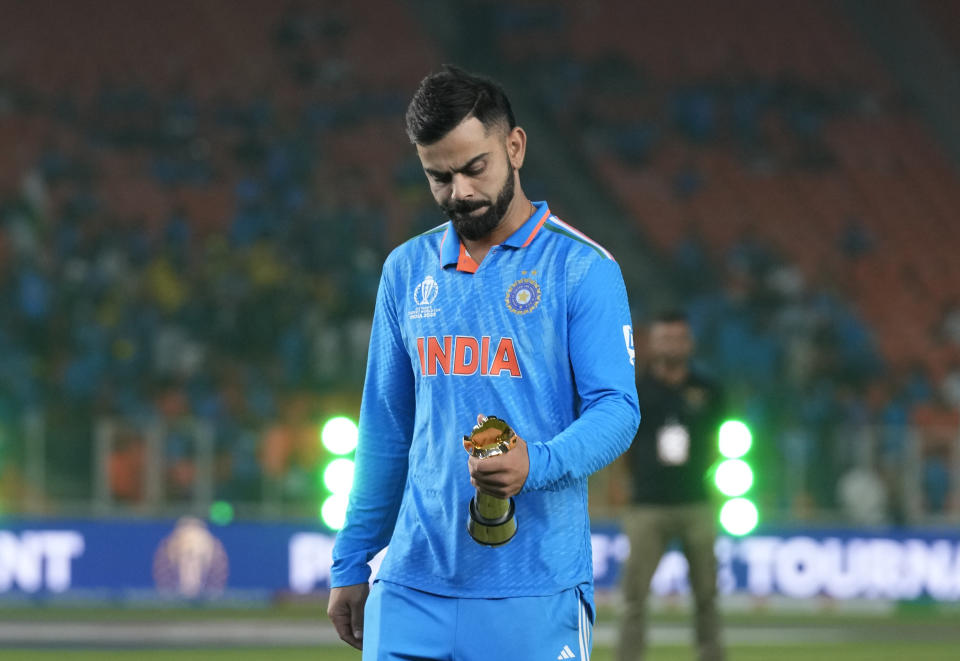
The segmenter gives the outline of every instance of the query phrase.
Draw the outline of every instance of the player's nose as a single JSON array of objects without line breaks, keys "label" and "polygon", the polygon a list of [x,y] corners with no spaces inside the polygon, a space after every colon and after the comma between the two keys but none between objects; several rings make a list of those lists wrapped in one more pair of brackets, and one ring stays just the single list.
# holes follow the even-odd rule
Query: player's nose
[{"label": "player's nose", "polygon": [[453,200],[464,200],[474,198],[475,191],[470,178],[462,174],[458,173],[453,176],[452,185],[451,196]]}]

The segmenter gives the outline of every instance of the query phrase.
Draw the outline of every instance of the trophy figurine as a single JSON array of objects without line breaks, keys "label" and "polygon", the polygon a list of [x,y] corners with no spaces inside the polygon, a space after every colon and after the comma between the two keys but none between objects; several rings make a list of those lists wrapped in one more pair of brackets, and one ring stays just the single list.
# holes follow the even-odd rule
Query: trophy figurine
[{"label": "trophy figurine", "polygon": [[[512,498],[502,498],[483,493],[478,489],[474,498],[470,500],[468,530],[471,537],[478,543],[493,547],[505,544],[511,540],[516,533],[517,527],[514,502]],[[516,446],[517,436],[504,420],[491,416],[482,419],[473,429],[470,436],[463,436],[464,448],[473,456],[481,459],[504,454]]]}]

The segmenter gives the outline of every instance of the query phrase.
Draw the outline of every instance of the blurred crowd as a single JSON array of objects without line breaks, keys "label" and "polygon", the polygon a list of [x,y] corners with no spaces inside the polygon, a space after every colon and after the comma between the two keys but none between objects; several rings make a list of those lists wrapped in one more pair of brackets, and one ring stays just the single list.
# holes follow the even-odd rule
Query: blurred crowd
[{"label": "blurred crowd", "polygon": [[[113,494],[122,501],[143,498],[144,430],[163,429],[167,496],[188,499],[194,488],[197,437],[184,422],[200,420],[212,429],[217,457],[217,496],[245,500],[260,499],[264,479],[274,479],[292,498],[311,496],[318,452],[316,431],[326,394],[358,391],[362,382],[370,320],[381,264],[395,237],[390,218],[409,210],[405,232],[424,208],[422,194],[386,200],[370,183],[371,173],[336,161],[337,139],[385,122],[400,134],[403,95],[362,84],[336,53],[349,25],[318,10],[285,14],[272,31],[273,48],[284,69],[273,72],[279,79],[246,95],[201,96],[190,91],[195,81],[183,81],[166,88],[137,77],[103,80],[92,98],[77,98],[67,89],[48,95],[10,78],[0,82],[4,115],[41,121],[47,129],[35,161],[0,197],[0,415],[8,440],[21,435],[17,425],[27,412],[40,412],[44,421],[48,496],[80,499],[91,492],[93,435],[98,419],[119,421],[111,470]],[[370,170],[389,179],[402,196],[407,169],[387,154],[371,155]],[[126,183],[159,193],[121,204]],[[26,449],[9,442],[6,465],[23,464]],[[298,92],[297,102],[284,104],[280,87]],[[181,202],[204,198],[216,197],[213,207]],[[329,54],[307,67],[317,48]]]},{"label": "blurred crowd", "polygon": [[[124,503],[143,499],[144,429],[163,432],[165,490],[170,498],[190,499],[196,483],[197,420],[211,431],[215,457],[215,496],[232,500],[311,499],[316,494],[317,426],[326,412],[325,398],[359,391],[380,264],[393,245],[438,221],[415,157],[403,142],[400,119],[413,78],[390,88],[371,81],[352,65],[344,44],[357,39],[352,10],[341,4],[336,12],[293,7],[265,26],[277,67],[242,93],[198,94],[192,80],[102,79],[94,96],[37,90],[12,76],[0,77],[0,116],[36,119],[47,127],[30,167],[0,193],[0,434],[5,490],[30,491],[22,476],[25,450],[12,441],[25,414],[40,412],[46,437],[47,497],[79,500],[92,492],[94,435],[99,419],[118,420],[109,472],[113,497]],[[924,364],[890,364],[834,274],[809,272],[749,223],[723,246],[712,245],[699,221],[691,219],[656,254],[692,320],[702,361],[728,384],[735,413],[751,422],[756,434],[760,489],[769,507],[799,515],[844,509],[867,524],[910,520],[916,513],[939,514],[957,510],[957,440],[960,427],[960,361],[933,376]],[[886,112],[888,103],[856,87],[747,74],[734,63],[722,77],[657,81],[615,53],[587,60],[553,47],[524,55],[531,89],[560,135],[575,135],[583,159],[658,174],[679,206],[700,196],[710,174],[697,166],[700,149],[727,151],[748,171],[766,176],[799,170],[829,173],[836,159],[823,135],[833,117]],[[864,220],[853,216],[832,240],[839,262],[851,264],[878,249],[878,239]],[[492,38],[535,26],[563,24],[562,10],[501,10]],[[945,308],[929,342],[960,347],[959,303]],[[158,195],[118,205],[127,182],[144,183]],[[649,315],[639,288],[636,324]],[[876,507],[865,513],[854,506],[872,494]],[[152,200],[144,215],[134,213],[141,200]],[[663,152],[683,154],[663,166]],[[903,493],[908,485],[921,485],[920,495]],[[916,480],[903,479],[913,465]],[[516,55],[504,48],[503,63]]]},{"label": "blurred crowd", "polygon": [[[570,3],[537,3],[516,7],[502,3],[493,31],[506,61],[523,67],[543,108],[562,134],[573,136],[584,160],[623,185],[612,187],[628,207],[650,234],[674,288],[673,297],[687,308],[699,343],[699,359],[722,379],[732,394],[732,414],[746,418],[758,434],[759,485],[768,508],[803,518],[831,512],[870,524],[915,521],[927,515],[956,515],[960,510],[960,344],[957,333],[960,305],[947,302],[937,323],[923,330],[914,354],[885,354],[847,285],[870,258],[907,249],[875,233],[868,218],[852,213],[821,240],[821,248],[799,251],[790,243],[796,214],[759,215],[735,195],[752,195],[748,186],[725,198],[714,191],[740,181],[755,182],[758,196],[767,181],[833,177],[852,186],[827,133],[836,126],[914,117],[917,111],[893,88],[850,67],[818,79],[783,70],[766,73],[731,47],[712,62],[693,62],[691,56],[667,47],[672,63],[643,68],[622,42],[612,47],[605,38],[592,47],[575,17],[594,20],[597,13]],[[671,11],[653,4],[648,12],[669,21]],[[663,197],[662,206],[636,203],[645,197]],[[637,297],[639,323],[650,312]],[[901,326],[923,324],[920,319],[900,319]],[[811,203],[809,223],[820,211]],[[804,203],[785,196],[780,204]],[[796,259],[814,254],[804,265]]]}]

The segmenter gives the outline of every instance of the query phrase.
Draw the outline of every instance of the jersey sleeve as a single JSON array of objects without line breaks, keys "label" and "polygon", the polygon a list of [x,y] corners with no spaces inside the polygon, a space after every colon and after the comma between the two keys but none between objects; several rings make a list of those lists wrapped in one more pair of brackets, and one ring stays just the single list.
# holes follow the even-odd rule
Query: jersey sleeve
[{"label": "jersey sleeve", "polygon": [[572,424],[548,441],[528,443],[530,467],[523,491],[562,489],[607,465],[628,448],[637,430],[640,418],[635,378],[632,328],[626,290],[619,267],[614,260],[602,259],[593,263],[570,295],[568,311],[568,350],[578,397],[578,417]]},{"label": "jersey sleeve", "polygon": [[362,397],[354,483],[350,495],[344,528],[337,535],[333,551],[331,586],[337,587],[366,582],[371,574],[368,562],[387,545],[393,532],[404,490],[415,415],[414,376],[411,362],[402,339],[398,314],[386,265],[379,286],[369,346],[366,374]]}]

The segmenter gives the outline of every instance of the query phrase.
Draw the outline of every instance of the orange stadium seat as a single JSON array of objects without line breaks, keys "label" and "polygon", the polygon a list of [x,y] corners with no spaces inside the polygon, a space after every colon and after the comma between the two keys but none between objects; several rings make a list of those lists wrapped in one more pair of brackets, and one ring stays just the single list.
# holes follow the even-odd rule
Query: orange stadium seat
[{"label": "orange stadium seat", "polygon": [[[745,169],[726,144],[689,149],[669,136],[662,139],[644,168],[628,167],[611,154],[590,152],[598,174],[633,213],[656,247],[667,249],[683,237],[685,219],[695,219],[715,255],[722,255],[749,223],[814,278],[826,264],[841,265],[839,241],[851,217],[881,239],[878,256],[863,258],[852,266],[845,281],[850,297],[874,328],[885,356],[893,362],[912,359],[930,363],[929,328],[947,300],[960,294],[958,273],[960,188],[956,184],[956,173],[924,127],[913,117],[896,110],[870,114],[850,113],[829,118],[822,128],[823,141],[838,159],[830,174],[778,172],[758,177]],[[670,81],[693,81],[728,76],[730,71],[775,79],[786,77],[862,90],[874,99],[890,98],[897,88],[876,56],[830,2],[768,3],[744,0],[715,4],[687,0],[613,1],[600,6],[568,0],[560,3],[526,2],[525,7],[563,7],[566,20],[545,27],[545,41],[559,43],[587,62],[613,54],[628,58],[647,82],[648,96]],[[705,183],[692,199],[676,199],[669,180],[685,162],[694,162]],[[636,115],[639,103],[632,97],[615,95],[602,111],[607,119]],[[765,126],[777,149],[790,150],[792,138],[779,123]],[[925,0],[931,15],[957,17],[956,7],[937,0]],[[520,64],[525,53],[505,48],[505,57]],[[920,264],[911,277],[904,274],[907,264]],[[902,339],[905,325],[914,329],[905,343]]]}]

